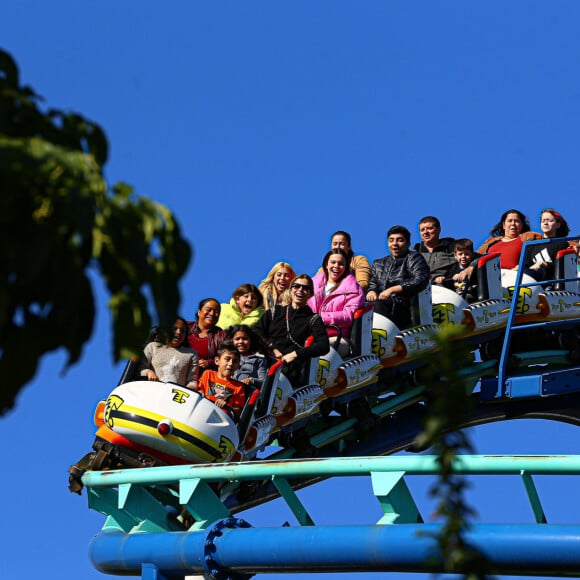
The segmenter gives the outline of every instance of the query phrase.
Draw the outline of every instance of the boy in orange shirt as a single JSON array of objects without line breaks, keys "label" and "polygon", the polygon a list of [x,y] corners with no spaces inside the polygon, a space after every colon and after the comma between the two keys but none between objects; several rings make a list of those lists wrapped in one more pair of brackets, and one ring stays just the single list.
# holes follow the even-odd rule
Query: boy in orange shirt
[{"label": "boy in orange shirt", "polygon": [[240,367],[240,354],[232,343],[225,341],[218,348],[215,360],[217,371],[208,369],[203,373],[196,389],[206,398],[211,401],[218,407],[228,412],[230,408],[236,420],[238,418],[245,403],[245,384],[232,378],[234,373]]}]

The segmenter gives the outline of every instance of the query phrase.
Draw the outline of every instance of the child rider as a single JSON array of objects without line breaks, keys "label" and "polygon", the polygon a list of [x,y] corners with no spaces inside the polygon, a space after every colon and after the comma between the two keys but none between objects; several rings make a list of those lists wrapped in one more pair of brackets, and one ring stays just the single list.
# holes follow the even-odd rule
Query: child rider
[{"label": "child rider", "polygon": [[445,286],[449,285],[448,287],[464,297],[470,303],[477,299],[477,294],[475,291],[476,279],[476,271],[468,266],[481,256],[474,252],[473,243],[470,239],[463,238],[455,240],[454,245],[454,254],[456,261],[449,273],[450,281],[446,281]]},{"label": "child rider", "polygon": [[197,389],[204,397],[213,402],[216,406],[232,415],[234,419],[238,419],[245,402],[245,385],[233,378],[234,372],[240,367],[240,354],[234,345],[228,341],[223,341],[218,348],[215,362],[217,370],[206,369],[199,381]]}]

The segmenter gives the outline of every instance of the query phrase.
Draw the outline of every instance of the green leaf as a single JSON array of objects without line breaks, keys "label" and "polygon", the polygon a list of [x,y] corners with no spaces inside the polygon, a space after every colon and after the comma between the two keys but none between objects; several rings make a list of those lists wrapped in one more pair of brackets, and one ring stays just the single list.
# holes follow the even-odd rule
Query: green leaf
[{"label": "green leaf", "polygon": [[134,195],[132,186],[122,183],[108,187],[103,174],[108,148],[106,136],[97,124],[75,113],[67,113],[54,109],[44,112],[38,106],[40,99],[31,89],[19,86],[17,65],[8,53],[0,51],[0,274],[0,373],[4,380],[0,403],[0,415],[11,408],[20,389],[34,377],[40,359],[50,351],[65,348],[69,356],[64,370],[80,360],[84,346],[91,336],[95,313],[94,296],[88,271],[93,267],[102,278],[110,295],[114,359],[139,354],[154,319],[164,324],[176,317],[180,305],[179,282],[191,260],[191,251],[169,209],[151,199]]}]

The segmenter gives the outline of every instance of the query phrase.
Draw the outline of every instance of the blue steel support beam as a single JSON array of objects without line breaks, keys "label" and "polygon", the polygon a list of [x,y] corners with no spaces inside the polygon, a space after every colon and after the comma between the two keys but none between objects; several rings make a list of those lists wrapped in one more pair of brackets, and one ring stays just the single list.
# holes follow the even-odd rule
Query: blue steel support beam
[{"label": "blue steel support beam", "polygon": [[[140,576],[144,562],[155,567],[163,576],[210,573],[219,578],[228,578],[236,574],[304,572],[352,572],[356,571],[443,572],[441,563],[426,567],[427,558],[437,557],[436,544],[432,537],[440,531],[440,526],[433,524],[385,526],[336,526],[261,528],[232,528],[219,521],[216,526],[208,531],[135,534],[99,533],[91,543],[89,551],[94,567],[105,573]],[[580,576],[580,525],[543,525],[475,524],[466,535],[466,540],[490,559],[495,574],[547,576]],[[241,520],[234,520],[233,526],[248,525]]]}]

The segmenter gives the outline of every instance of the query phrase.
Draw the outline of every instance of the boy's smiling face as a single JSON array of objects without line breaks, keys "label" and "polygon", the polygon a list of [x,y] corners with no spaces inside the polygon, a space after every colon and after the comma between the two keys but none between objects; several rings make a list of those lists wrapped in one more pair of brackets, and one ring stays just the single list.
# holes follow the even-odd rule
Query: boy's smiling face
[{"label": "boy's smiling face", "polygon": [[467,267],[473,258],[473,252],[468,249],[461,249],[455,251],[455,256],[461,268]]}]

